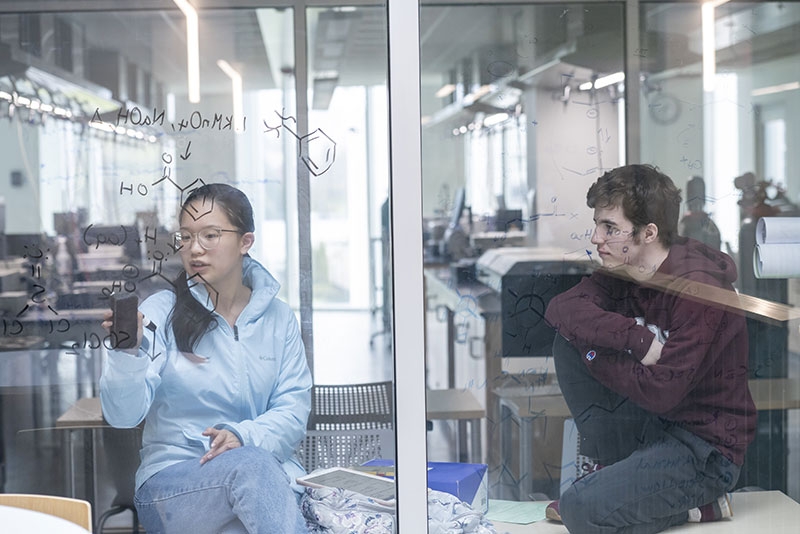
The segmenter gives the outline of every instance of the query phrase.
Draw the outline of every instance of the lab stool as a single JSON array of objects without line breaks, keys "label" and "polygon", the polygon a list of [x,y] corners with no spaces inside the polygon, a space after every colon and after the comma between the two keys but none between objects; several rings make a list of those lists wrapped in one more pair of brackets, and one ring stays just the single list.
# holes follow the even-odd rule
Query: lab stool
[{"label": "lab stool", "polygon": [[[457,456],[459,462],[476,463],[482,463],[481,436],[481,421],[487,413],[470,390],[454,389],[434,390],[428,389],[426,393],[427,405],[426,413],[428,420],[457,420]],[[467,423],[469,427],[469,452],[467,444]]]}]

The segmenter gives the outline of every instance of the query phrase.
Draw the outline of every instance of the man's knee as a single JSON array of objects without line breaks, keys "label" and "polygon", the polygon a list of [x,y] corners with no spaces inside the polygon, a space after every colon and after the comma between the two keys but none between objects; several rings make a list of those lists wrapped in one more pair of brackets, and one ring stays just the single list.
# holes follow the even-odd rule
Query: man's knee
[{"label": "man's knee", "polygon": [[585,532],[589,525],[597,525],[604,514],[599,505],[604,502],[602,493],[595,490],[594,486],[585,486],[579,484],[569,487],[561,496],[559,502],[559,511],[563,522],[571,532]]}]

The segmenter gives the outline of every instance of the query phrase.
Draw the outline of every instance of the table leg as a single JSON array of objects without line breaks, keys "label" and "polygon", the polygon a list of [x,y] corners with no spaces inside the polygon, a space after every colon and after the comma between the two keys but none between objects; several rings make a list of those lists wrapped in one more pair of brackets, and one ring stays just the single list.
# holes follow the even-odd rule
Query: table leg
[{"label": "table leg", "polygon": [[499,449],[501,454],[499,464],[499,486],[501,489],[498,499],[506,499],[506,480],[510,473],[513,482],[513,474],[507,463],[512,458],[511,454],[512,444],[512,431],[511,424],[514,422],[510,416],[510,411],[505,404],[501,402],[500,407]]},{"label": "table leg", "polygon": [[62,434],[63,449],[66,455],[65,462],[65,481],[67,485],[67,493],[69,497],[76,498],[75,470],[74,471],[75,457],[73,445],[73,430],[65,430]]},{"label": "table leg", "polygon": [[470,422],[470,431],[471,449],[472,463],[482,463],[481,436],[481,419],[472,419]]},{"label": "table leg", "polygon": [[530,500],[530,495],[533,491],[533,476],[531,459],[533,455],[532,446],[532,419],[520,416],[519,421],[519,463],[520,467],[519,490],[519,501]]},{"label": "table leg", "polygon": [[96,475],[95,471],[96,459],[96,453],[94,445],[96,434],[95,430],[91,429],[85,434],[88,434],[88,440],[85,444],[85,448],[86,454],[84,460],[84,470],[86,478],[86,497],[92,504],[91,510],[92,516],[92,525],[95,521],[95,514],[97,505],[96,492]]},{"label": "table leg", "polygon": [[458,419],[457,421],[458,461],[462,463],[469,463],[469,450],[467,444],[467,421],[463,419]]},{"label": "table leg", "polygon": [[447,388],[451,389],[455,388],[455,340],[456,334],[455,330],[454,311],[447,307],[447,351],[448,371]]}]

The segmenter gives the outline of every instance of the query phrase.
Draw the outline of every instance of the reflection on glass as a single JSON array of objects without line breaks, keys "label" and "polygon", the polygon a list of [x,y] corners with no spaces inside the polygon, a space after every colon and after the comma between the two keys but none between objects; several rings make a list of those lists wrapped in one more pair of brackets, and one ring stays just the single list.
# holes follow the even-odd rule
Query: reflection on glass
[{"label": "reflection on glass", "polygon": [[381,354],[391,344],[391,290],[388,215],[388,122],[386,32],[386,15],[383,7],[359,7],[355,8],[313,9],[307,10],[308,52],[309,128],[315,143],[327,143],[322,155],[336,160],[328,169],[321,163],[310,169],[310,195],[311,247],[315,312],[315,346],[328,356],[315,360],[315,368],[330,384],[379,381],[391,378],[392,373],[385,359],[372,363],[359,374],[340,362],[361,353],[363,348],[354,351],[351,339],[341,335],[341,325],[337,318],[350,311],[350,325],[369,335],[369,348]]},{"label": "reflection on glass", "polygon": [[[587,205],[588,188],[607,172],[627,163],[652,164],[671,179],[683,195],[674,208],[676,229],[726,255],[704,249],[738,273],[731,280],[736,291],[714,292],[709,314],[720,308],[740,319],[750,348],[742,355],[742,368],[758,412],[752,445],[735,456],[742,473],[729,489],[751,487],[779,489],[796,501],[800,496],[800,480],[790,474],[798,421],[788,409],[797,405],[796,396],[787,392],[797,381],[797,279],[799,274],[785,269],[774,276],[758,276],[758,254],[769,255],[771,243],[758,243],[758,223],[765,217],[788,221],[800,215],[798,186],[788,150],[797,135],[791,126],[798,109],[797,5],[775,2],[641,3],[638,24],[625,25],[624,4],[573,3],[460,5],[421,7],[422,152],[428,411],[443,399],[458,400],[436,417],[428,441],[429,460],[487,463],[488,499],[555,500],[598,460],[581,448],[574,420],[580,417],[566,403],[553,360],[554,325],[546,317],[549,304],[611,259],[596,234],[602,223]],[[582,327],[597,332],[615,330],[608,321],[592,322],[586,317]],[[642,307],[635,297],[624,312],[630,326]],[[665,338],[665,356],[678,341],[677,324],[657,326],[672,331],[672,343]],[[578,354],[601,356],[603,347],[591,346]],[[482,418],[481,433],[466,423],[474,417]],[[575,321],[578,305],[566,309],[563,316]],[[619,265],[633,261],[629,243]],[[734,403],[721,400],[721,410],[733,410]],[[703,439],[720,451],[719,438]],[[660,399],[655,386],[646,395]],[[626,140],[626,124],[636,136]]]},{"label": "reflection on glass", "polygon": [[[385,7],[313,9],[201,9],[182,1],[159,10],[57,12],[15,13],[8,6],[0,16],[0,132],[6,181],[0,185],[0,303],[3,313],[3,387],[54,386],[31,394],[36,412],[3,424],[0,454],[5,466],[4,491],[35,492],[46,484],[92,500],[99,515],[110,507],[116,482],[124,479],[132,496],[139,445],[145,443],[139,490],[154,471],[152,449],[165,425],[177,425],[166,441],[211,466],[233,449],[255,444],[276,454],[291,479],[305,469],[378,459],[394,460],[388,170],[388,127]],[[144,418],[144,434],[98,431],[97,489],[88,473],[68,478],[60,459],[52,465],[37,465],[30,440],[6,440],[23,428],[51,427],[72,407],[77,414],[123,426],[136,426]],[[310,423],[323,409],[319,385],[368,386],[379,414],[324,413],[336,419],[379,417],[379,425],[323,428]],[[112,296],[136,294],[147,317],[143,326],[144,359],[116,351],[120,338],[100,326]],[[118,383],[105,389],[102,407],[97,379],[108,362],[107,386],[122,367],[127,378],[147,376],[160,411],[192,405],[197,411],[181,421],[180,414],[160,418],[133,402],[119,410]],[[261,292],[248,275],[268,270],[272,311],[283,309],[279,326],[247,322]],[[212,184],[236,187],[252,206],[253,224],[238,225],[245,206],[227,204],[203,188]],[[176,321],[189,331],[211,312],[214,320],[178,348],[168,343]],[[152,304],[173,292],[177,281],[200,306],[174,308]],[[243,361],[223,379],[203,378],[216,360]],[[350,443],[361,455],[319,454],[311,463],[311,452],[336,451]],[[308,32],[294,36],[295,16],[306,20]],[[1,392],[4,413],[16,409],[5,390]],[[247,323],[267,337],[247,339]],[[266,422],[288,404],[284,421]],[[197,45],[191,35],[195,13],[200,33]],[[214,349],[208,344],[225,333],[231,337]],[[114,516],[108,523],[127,524],[129,520]],[[310,413],[308,441],[301,440]],[[309,94],[296,95],[296,87],[309,87]],[[228,519],[208,508],[215,521]]]},{"label": "reflection on glass", "polygon": [[[542,319],[548,299],[576,282],[585,273],[592,221],[585,209],[585,189],[598,174],[619,164],[622,142],[618,126],[624,105],[623,79],[622,8],[610,5],[555,4],[530,6],[516,5],[422,7],[423,213],[425,217],[426,289],[430,309],[427,324],[429,405],[448,395],[463,395],[485,419],[482,435],[462,424],[449,430],[446,421],[436,422],[428,444],[430,461],[477,461],[488,465],[488,498],[526,500],[532,495],[558,495],[562,427],[565,409],[547,424],[522,415],[525,426],[506,427],[497,422],[523,409],[514,403],[534,388],[557,391],[549,356],[553,339]],[[462,188],[466,191],[466,208],[453,220],[453,207]],[[541,271],[542,278],[534,281],[529,269]],[[540,451],[531,463],[528,448]],[[466,418],[455,409],[449,419]]]}]

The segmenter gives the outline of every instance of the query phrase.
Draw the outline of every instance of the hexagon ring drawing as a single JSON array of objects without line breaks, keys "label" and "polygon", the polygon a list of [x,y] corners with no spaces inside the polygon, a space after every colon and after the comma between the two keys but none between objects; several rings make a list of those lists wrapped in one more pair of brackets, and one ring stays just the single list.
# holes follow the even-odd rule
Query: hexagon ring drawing
[{"label": "hexagon ring drawing", "polygon": [[319,176],[325,173],[331,166],[335,160],[336,148],[336,143],[326,134],[320,128],[299,139],[299,149],[300,159],[314,176]]}]

